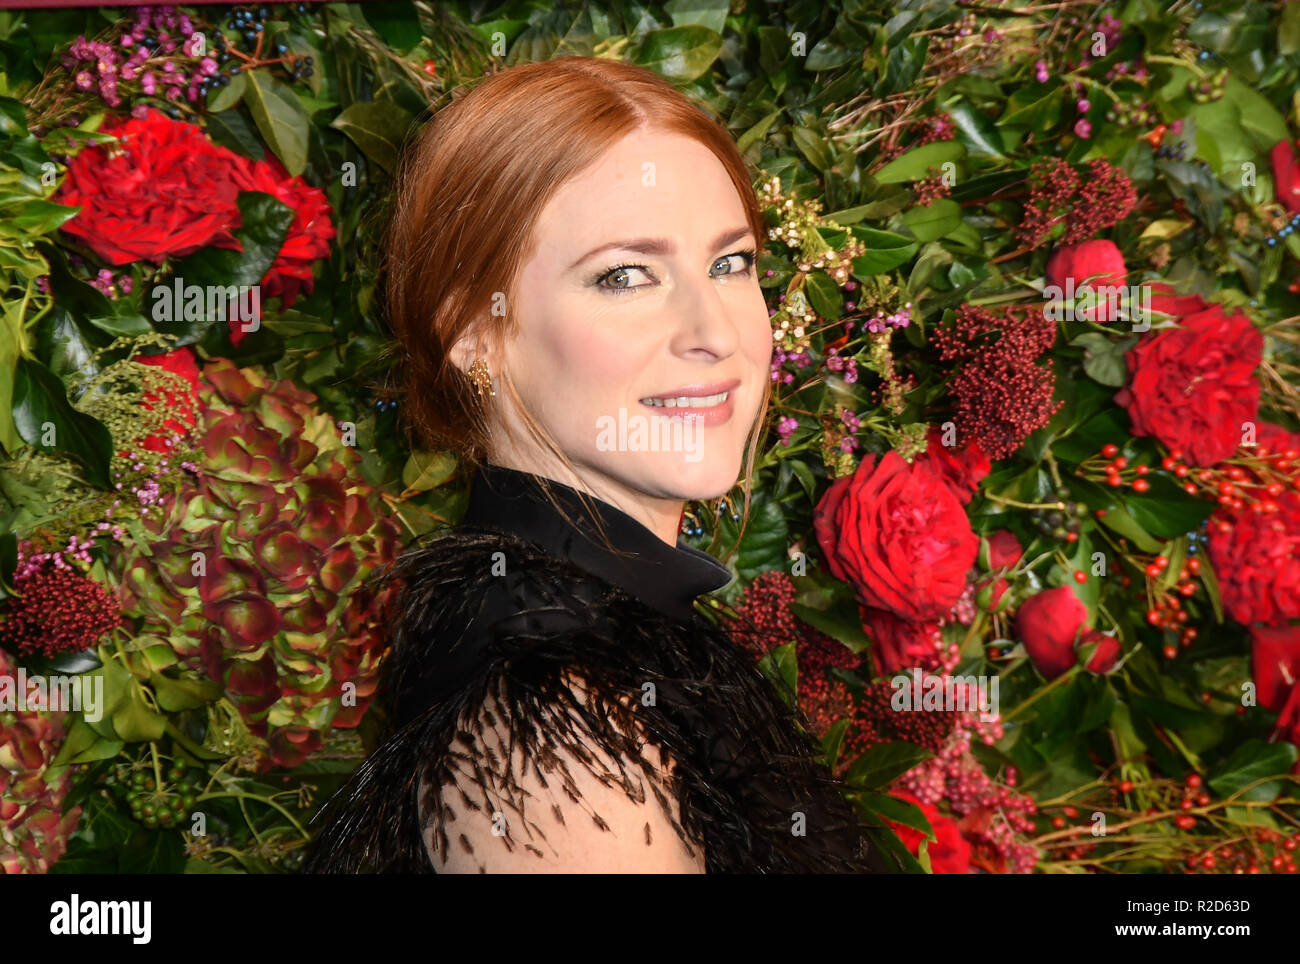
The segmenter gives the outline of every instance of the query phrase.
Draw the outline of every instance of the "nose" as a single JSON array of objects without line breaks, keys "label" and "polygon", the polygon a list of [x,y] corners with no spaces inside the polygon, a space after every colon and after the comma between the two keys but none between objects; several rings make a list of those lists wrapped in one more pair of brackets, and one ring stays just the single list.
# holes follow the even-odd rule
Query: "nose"
[{"label": "nose", "polygon": [[677,284],[670,300],[669,308],[677,321],[671,343],[674,353],[686,356],[704,353],[720,359],[728,357],[738,350],[740,343],[740,314],[743,299],[738,291],[730,295],[722,289],[716,278],[705,275],[699,277],[689,277]]}]

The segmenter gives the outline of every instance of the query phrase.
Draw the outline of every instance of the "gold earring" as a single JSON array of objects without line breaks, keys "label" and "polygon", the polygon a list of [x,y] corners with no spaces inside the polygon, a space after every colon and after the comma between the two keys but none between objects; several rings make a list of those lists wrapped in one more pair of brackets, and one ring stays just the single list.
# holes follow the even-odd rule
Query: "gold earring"
[{"label": "gold earring", "polygon": [[475,386],[479,397],[495,396],[495,391],[488,367],[482,359],[476,359],[469,368],[469,376]]}]

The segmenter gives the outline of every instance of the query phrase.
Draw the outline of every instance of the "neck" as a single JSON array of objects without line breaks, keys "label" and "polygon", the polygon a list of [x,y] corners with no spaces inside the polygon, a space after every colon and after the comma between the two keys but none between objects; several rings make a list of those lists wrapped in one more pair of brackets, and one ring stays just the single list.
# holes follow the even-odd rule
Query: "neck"
[{"label": "neck", "polygon": [[549,478],[608,503],[629,515],[669,546],[676,547],[685,506],[684,500],[654,496],[630,488],[605,475],[594,472],[588,477],[580,477],[560,466],[552,471],[493,456],[486,460],[491,464]]}]

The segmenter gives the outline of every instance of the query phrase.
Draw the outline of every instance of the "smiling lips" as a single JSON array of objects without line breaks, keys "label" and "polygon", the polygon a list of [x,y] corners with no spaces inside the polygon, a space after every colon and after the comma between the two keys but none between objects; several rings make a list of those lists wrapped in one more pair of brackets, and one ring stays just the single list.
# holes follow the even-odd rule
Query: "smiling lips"
[{"label": "smiling lips", "polygon": [[696,421],[705,426],[719,425],[729,420],[734,412],[734,392],[740,381],[734,379],[728,382],[690,385],[662,395],[645,397],[640,400],[642,405],[660,410],[665,417],[687,421]]}]

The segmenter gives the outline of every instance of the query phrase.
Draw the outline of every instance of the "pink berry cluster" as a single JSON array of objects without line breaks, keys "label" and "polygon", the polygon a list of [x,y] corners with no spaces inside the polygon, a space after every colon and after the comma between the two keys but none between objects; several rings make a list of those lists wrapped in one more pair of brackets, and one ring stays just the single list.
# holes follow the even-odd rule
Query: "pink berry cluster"
[{"label": "pink berry cluster", "polygon": [[73,76],[74,85],[82,92],[96,93],[107,106],[117,108],[124,102],[118,84],[138,83],[142,92],[149,97],[161,94],[170,100],[186,99],[193,102],[198,100],[206,79],[218,74],[218,61],[210,56],[200,56],[203,40],[187,15],[169,6],[143,6],[136,9],[136,18],[130,29],[120,35],[115,43],[81,37],[72,43],[62,58],[62,64]]},{"label": "pink berry cluster", "polygon": [[[1037,812],[1036,801],[1014,790],[1014,775],[1008,772],[1006,784],[994,783],[969,749],[973,730],[959,724],[946,747],[935,757],[917,766],[899,778],[894,787],[909,792],[922,802],[937,805],[942,799],[959,819],[958,824],[981,864],[1003,872],[1031,873],[1039,858],[1038,850],[1023,837],[1036,829],[1031,817]],[[984,742],[992,742],[991,734],[985,734]]]}]

